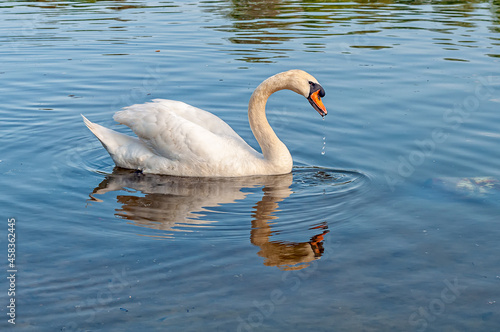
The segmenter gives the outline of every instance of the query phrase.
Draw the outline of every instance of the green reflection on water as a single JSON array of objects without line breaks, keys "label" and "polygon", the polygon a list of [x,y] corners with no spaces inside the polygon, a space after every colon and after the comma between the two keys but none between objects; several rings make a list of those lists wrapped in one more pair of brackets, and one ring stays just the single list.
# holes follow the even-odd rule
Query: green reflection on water
[{"label": "green reflection on water", "polygon": [[[399,44],[393,35],[394,44],[387,44],[387,31],[408,30],[425,30],[442,34],[450,34],[461,28],[477,28],[477,10],[488,8],[490,15],[483,18],[498,26],[499,9],[490,1],[445,1],[430,3],[426,1],[354,1],[350,2],[334,1],[241,1],[233,0],[231,1],[205,1],[200,4],[205,11],[223,16],[228,22],[222,25],[208,25],[207,28],[229,34],[226,38],[231,44],[240,46],[232,51],[232,54],[239,56],[238,60],[249,62],[275,62],[276,58],[288,57],[289,47],[281,46],[295,39],[308,39],[301,44],[306,51],[321,52],[325,50],[330,37],[353,35],[341,53],[346,54],[345,48],[380,50],[391,48]],[[451,45],[464,46],[471,41],[455,41]],[[354,25],[367,28],[352,30]],[[489,30],[496,31],[496,27],[490,26]],[[369,36],[381,37],[383,38],[370,38]],[[345,37],[341,42],[346,43]],[[384,39],[384,44],[379,40]],[[249,50],[248,45],[253,46]]]},{"label": "green reflection on water", "polygon": [[[401,38],[408,36],[408,30],[430,32],[438,35],[429,37],[446,51],[460,51],[465,47],[474,47],[473,33],[484,25],[490,32],[499,33],[500,11],[498,5],[491,1],[386,1],[287,1],[273,0],[269,1],[207,0],[197,4],[202,14],[207,16],[205,28],[223,33],[222,39],[228,41],[228,49],[223,49],[237,60],[250,63],[274,63],[279,59],[292,57],[294,51],[315,52],[333,52],[339,55],[351,55],[350,50],[382,51],[402,46]],[[106,13],[107,17],[98,17],[97,21],[111,21],[134,20],[128,11],[140,11],[146,8],[153,8],[153,13],[160,15],[168,15],[182,12],[183,3],[167,2],[123,1],[79,1],[65,2],[43,1],[31,1],[27,2],[10,2],[2,6],[9,8],[18,6],[37,8],[36,17],[29,18],[30,23],[25,30],[39,31],[50,29],[60,29],[60,22],[55,14],[68,13],[77,14],[90,11]],[[123,32],[124,43],[130,37],[126,27],[104,26],[103,29],[114,29],[117,33]],[[66,38],[54,34],[36,35],[36,40],[52,40]],[[446,45],[436,39],[441,35],[456,35],[458,39],[446,41]],[[455,54],[442,59],[465,61],[462,55]],[[76,15],[64,18],[64,24],[81,19]],[[490,37],[492,47],[498,46],[498,42]],[[488,57],[497,57],[497,52],[488,52]]]}]

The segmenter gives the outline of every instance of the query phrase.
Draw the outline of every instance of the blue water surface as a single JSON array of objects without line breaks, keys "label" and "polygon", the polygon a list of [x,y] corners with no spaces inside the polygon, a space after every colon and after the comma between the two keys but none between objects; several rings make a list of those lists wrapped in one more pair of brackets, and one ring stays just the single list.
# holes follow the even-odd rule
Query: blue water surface
[{"label": "blue water surface", "polygon": [[[16,330],[25,331],[495,331],[500,325],[500,272],[499,268],[500,232],[500,9],[496,1],[198,1],[0,1],[2,16],[0,23],[0,152],[2,240],[1,329],[9,328],[7,247],[8,219],[16,219]],[[288,175],[234,179],[181,178],[143,174],[115,168],[110,157],[82,122],[80,114],[107,127],[131,134],[111,118],[122,107],[159,98],[180,100],[209,111],[226,120],[252,147],[259,148],[247,123],[247,104],[254,87],[271,75],[293,68],[306,70],[317,78],[326,91],[324,102],[330,114],[323,120],[302,97],[285,90],[272,95],[267,104],[267,118],[294,158],[294,171]]]}]

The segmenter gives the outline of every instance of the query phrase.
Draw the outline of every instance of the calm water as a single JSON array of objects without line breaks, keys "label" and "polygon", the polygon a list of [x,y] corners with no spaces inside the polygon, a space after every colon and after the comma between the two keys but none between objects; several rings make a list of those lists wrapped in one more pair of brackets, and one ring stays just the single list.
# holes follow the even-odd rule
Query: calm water
[{"label": "calm water", "polygon": [[[2,238],[1,329],[7,327],[7,218],[16,218],[16,329],[26,331],[494,331],[499,327],[500,285],[500,167],[500,10],[496,1],[355,1],[351,2],[269,1],[156,1],[42,2],[0,1],[0,88],[3,106],[0,110],[0,153]],[[178,99],[215,113],[225,120],[253,146],[258,147],[247,124],[246,106],[253,89],[268,76],[292,68],[301,68],[316,76],[327,92],[324,102],[330,113],[323,121],[302,97],[283,90],[268,101],[268,119],[291,151],[296,165],[292,174],[274,177],[256,177],[240,179],[192,179],[147,175],[116,169],[104,149],[82,123],[80,116],[127,133],[111,119],[119,108],[157,98]]]}]

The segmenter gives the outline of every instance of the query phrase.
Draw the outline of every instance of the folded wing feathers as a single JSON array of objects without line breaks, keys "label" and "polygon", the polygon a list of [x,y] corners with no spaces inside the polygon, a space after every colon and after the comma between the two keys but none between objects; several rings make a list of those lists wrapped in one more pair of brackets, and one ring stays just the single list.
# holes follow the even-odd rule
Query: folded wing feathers
[{"label": "folded wing feathers", "polygon": [[82,115],[86,125],[97,137],[112,157],[117,166],[134,169],[139,169],[153,173],[160,173],[176,175],[185,175],[216,174],[215,168],[224,174],[230,170],[233,174],[238,175],[242,167],[254,167],[246,164],[242,166],[240,160],[260,160],[262,156],[252,148],[227,124],[215,115],[184,103],[176,101],[157,99],[149,103],[129,106],[114,114],[114,120],[131,128],[138,137],[132,137],[101,126],[91,122]]},{"label": "folded wing feathers", "polygon": [[115,121],[130,127],[139,137],[143,141],[158,154],[172,160],[190,160],[211,159],[217,156],[220,158],[224,145],[238,143],[247,145],[240,136],[235,133],[233,129],[219,118],[212,114],[182,102],[156,99],[149,103],[129,106],[118,112],[114,116]]}]

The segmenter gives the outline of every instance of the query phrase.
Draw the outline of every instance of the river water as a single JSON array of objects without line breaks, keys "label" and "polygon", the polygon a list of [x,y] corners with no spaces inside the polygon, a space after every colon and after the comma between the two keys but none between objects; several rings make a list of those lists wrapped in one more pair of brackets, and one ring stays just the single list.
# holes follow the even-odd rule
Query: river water
[{"label": "river water", "polygon": [[[498,329],[500,297],[500,167],[500,10],[496,1],[347,1],[152,1],[0,1],[0,88],[3,105],[0,109],[0,164],[4,276],[8,276],[7,245],[8,219],[16,219],[16,328],[21,331],[493,331]],[[209,111],[226,120],[252,147],[259,148],[248,126],[246,108],[253,89],[268,76],[296,67],[315,75],[326,91],[324,101],[329,113],[323,121],[303,98],[289,91],[277,92],[266,104],[269,121],[295,159],[291,175],[234,179],[175,178],[115,169],[110,157],[81,121],[80,113],[92,121],[125,133],[131,132],[111,120],[114,113],[122,107],[159,98],[180,100]],[[8,279],[1,277],[1,327],[9,326]]]}]

